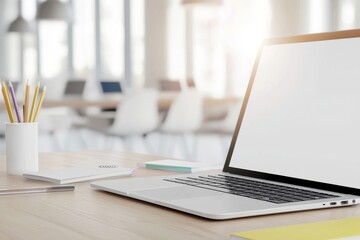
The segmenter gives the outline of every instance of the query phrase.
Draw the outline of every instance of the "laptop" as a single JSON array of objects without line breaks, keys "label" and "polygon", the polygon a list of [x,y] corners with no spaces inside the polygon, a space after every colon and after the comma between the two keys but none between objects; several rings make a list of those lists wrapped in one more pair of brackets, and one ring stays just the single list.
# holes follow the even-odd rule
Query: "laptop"
[{"label": "laptop", "polygon": [[287,212],[358,205],[360,201],[360,152],[359,147],[360,125],[360,30],[353,30],[266,40],[258,53],[224,166],[222,172],[209,172],[193,174],[103,181],[91,183],[93,188],[144,201],[199,216],[218,220]]},{"label": "laptop", "polygon": [[86,81],[87,80],[69,80],[66,84],[64,95],[67,98],[81,98],[84,92]]},{"label": "laptop", "polygon": [[111,94],[118,93],[122,93],[122,89],[119,81],[101,81],[101,85],[102,91],[104,94]]}]

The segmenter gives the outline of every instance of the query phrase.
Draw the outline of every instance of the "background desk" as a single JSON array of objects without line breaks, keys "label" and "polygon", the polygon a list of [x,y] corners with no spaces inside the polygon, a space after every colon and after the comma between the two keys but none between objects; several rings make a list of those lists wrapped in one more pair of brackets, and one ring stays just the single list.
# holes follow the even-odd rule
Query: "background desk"
[{"label": "background desk", "polygon": [[[93,190],[89,186],[89,182],[76,183],[75,192],[44,193],[22,195],[4,196],[0,197],[0,239],[128,239],[157,239],[228,239],[229,233],[245,230],[335,219],[356,216],[360,216],[360,207],[350,207],[273,215],[223,221],[214,221],[201,218],[112,194]],[[40,168],[45,169],[83,165],[116,164],[135,168],[137,162],[149,160],[158,159],[158,157],[109,151],[86,151],[77,153],[49,153],[40,155]],[[7,176],[4,171],[5,167],[5,159],[2,155],[0,159],[0,188],[15,188],[51,185],[47,183],[26,180],[17,176]],[[175,174],[170,172],[153,170],[140,169],[135,172],[135,177],[143,177]]]},{"label": "background desk", "polygon": [[[120,104],[124,97],[118,96],[120,97],[116,97],[108,98],[106,97],[92,100],[92,99],[71,98],[67,98],[55,100],[45,98],[42,107],[45,108],[68,107],[76,109],[85,109],[90,107],[107,108],[116,108]],[[214,107],[228,105],[240,101],[240,98],[236,97],[227,97],[221,98],[205,97],[204,102],[204,107]],[[158,104],[160,111],[167,110],[177,95],[173,93],[161,93],[159,97]],[[5,104],[1,99],[0,104],[0,109],[5,109]],[[19,102],[19,105],[22,105],[22,102]]]}]

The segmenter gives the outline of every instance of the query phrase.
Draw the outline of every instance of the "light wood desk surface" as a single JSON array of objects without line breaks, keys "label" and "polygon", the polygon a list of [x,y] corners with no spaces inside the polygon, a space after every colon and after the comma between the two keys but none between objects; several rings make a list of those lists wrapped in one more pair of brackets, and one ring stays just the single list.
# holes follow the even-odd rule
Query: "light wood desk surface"
[{"label": "light wood desk surface", "polygon": [[[96,239],[124,239],[128,240],[135,239],[177,239],[181,240],[196,239],[228,239],[229,233],[245,230],[336,219],[349,217],[360,216],[360,207],[349,207],[273,215],[222,221],[214,221],[201,218],[120,196],[91,189],[88,182],[73,184],[77,187],[74,192],[41,193],[6,196],[0,196],[0,239]],[[156,159],[159,157],[110,151],[85,151],[70,153],[52,153],[40,154],[40,169],[49,169],[73,166],[108,164],[117,164],[128,167],[135,167],[137,162]],[[5,159],[3,155],[0,159],[0,188],[16,188],[36,186],[52,185],[49,183],[26,180],[18,176],[7,176],[5,172]],[[155,170],[138,169],[133,177],[144,177],[174,174],[170,172]]]}]

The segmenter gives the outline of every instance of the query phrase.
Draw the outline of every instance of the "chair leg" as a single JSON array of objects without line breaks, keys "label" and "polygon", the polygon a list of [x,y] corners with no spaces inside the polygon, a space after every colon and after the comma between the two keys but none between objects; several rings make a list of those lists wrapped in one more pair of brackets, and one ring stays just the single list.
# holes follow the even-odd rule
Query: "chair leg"
[{"label": "chair leg", "polygon": [[112,136],[106,136],[105,143],[105,149],[109,149],[112,150],[112,145],[113,141],[112,140]]},{"label": "chair leg", "polygon": [[80,129],[78,132],[80,141],[84,147],[85,149],[89,149],[90,148],[88,144],[87,145],[87,140],[86,136],[83,135],[85,135],[85,131],[88,131],[84,129]]},{"label": "chair leg", "polygon": [[192,155],[188,145],[188,141],[186,139],[188,135],[184,133],[185,134],[181,134],[180,137],[181,140],[183,145],[183,150],[185,155],[188,160],[193,160],[190,158],[192,158],[191,154]]},{"label": "chair leg", "polygon": [[154,147],[150,144],[149,140],[150,136],[149,134],[144,134],[142,137],[143,142],[145,147],[148,154],[156,154],[155,151]]},{"label": "chair leg", "polygon": [[132,136],[126,136],[128,137],[123,137],[124,146],[126,150],[127,151],[131,151],[129,152],[133,151],[133,144],[134,138],[133,140]]},{"label": "chair leg", "polygon": [[221,140],[221,145],[223,150],[223,154],[225,157],[226,158],[228,151],[231,140],[231,137],[229,141],[229,137],[226,135],[222,135],[224,136],[219,136],[220,142]]},{"label": "chair leg", "polygon": [[167,138],[167,134],[163,133],[161,133],[160,136],[158,147],[158,153],[165,156],[167,153],[167,143],[168,145]]},{"label": "chair leg", "polygon": [[199,160],[197,159],[198,153],[198,139],[196,135],[195,134],[191,134],[192,140],[192,150],[191,154],[192,156],[192,160],[197,161]]},{"label": "chair leg", "polygon": [[[56,151],[60,151],[64,150],[61,145],[62,144],[60,138],[59,140],[59,136],[56,135],[60,134],[56,131],[53,131],[53,132],[49,134],[52,136],[54,144],[54,147]],[[64,141],[64,147],[65,149],[65,145],[66,141]]]},{"label": "chair leg", "polygon": [[160,136],[159,144],[159,148],[158,153],[161,153],[161,155],[166,156],[172,156],[175,148],[178,137],[178,135],[163,133]]},{"label": "chair leg", "polygon": [[114,139],[114,149],[117,150],[124,150],[125,148],[124,143],[124,139],[122,137],[118,136],[117,135]]}]

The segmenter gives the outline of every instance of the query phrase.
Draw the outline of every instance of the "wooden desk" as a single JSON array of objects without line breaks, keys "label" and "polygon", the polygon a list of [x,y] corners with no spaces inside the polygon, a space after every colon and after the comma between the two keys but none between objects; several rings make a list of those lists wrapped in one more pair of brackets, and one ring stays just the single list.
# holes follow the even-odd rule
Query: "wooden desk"
[{"label": "wooden desk", "polygon": [[[349,217],[360,216],[360,206],[282,214],[222,221],[214,221],[201,218],[120,196],[91,189],[88,182],[76,183],[76,188],[74,192],[43,193],[20,195],[4,196],[0,197],[0,239],[124,239],[128,240],[135,239],[177,239],[181,240],[196,239],[228,239],[229,233],[245,230],[336,219]],[[137,162],[156,159],[158,157],[109,151],[86,151],[77,153],[54,153],[40,154],[40,168],[45,169],[84,165],[113,164],[118,164],[129,167],[135,167]],[[7,176],[4,172],[4,157],[0,157],[0,188],[10,188],[51,185],[47,183],[25,180],[21,177],[15,176]],[[175,174],[165,171],[140,169],[135,172],[135,177],[144,177]]]}]

